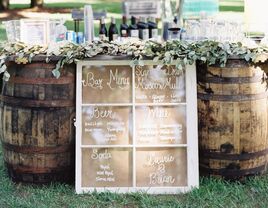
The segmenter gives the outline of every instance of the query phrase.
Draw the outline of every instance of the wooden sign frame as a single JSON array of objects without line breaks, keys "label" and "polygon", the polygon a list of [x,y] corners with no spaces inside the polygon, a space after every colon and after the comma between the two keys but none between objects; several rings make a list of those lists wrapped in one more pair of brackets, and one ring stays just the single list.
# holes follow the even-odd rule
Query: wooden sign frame
[{"label": "wooden sign frame", "polygon": [[[77,64],[76,101],[76,124],[75,122],[76,130],[76,176],[75,187],[78,194],[91,192],[95,191],[99,192],[108,191],[119,193],[126,193],[140,191],[144,191],[150,194],[175,194],[190,191],[191,189],[199,186],[198,152],[198,138],[197,115],[197,98],[196,75],[196,70],[195,65],[187,65],[185,69],[185,101],[181,103],[162,103],[162,106],[186,106],[186,137],[187,139],[185,144],[180,144],[172,145],[168,144],[160,145],[148,145],[145,147],[158,148],[173,148],[173,147],[186,149],[186,153],[187,185],[183,186],[157,186],[147,187],[149,186],[141,187],[142,186],[137,187],[136,168],[137,165],[135,156],[137,148],[144,148],[144,146],[136,144],[135,139],[135,130],[133,130],[133,140],[131,145],[97,145],[93,144],[87,145],[82,144],[82,106],[117,106],[116,103],[105,104],[101,103],[83,104],[82,81],[82,74],[85,66],[94,66],[98,67],[103,66],[125,66],[130,67],[131,69],[132,77],[132,104],[122,104],[119,106],[130,106],[133,110],[133,129],[135,129],[135,107],[137,107],[135,103],[135,67],[132,68],[130,66],[130,60],[93,60],[89,61],[78,61]],[[132,148],[133,153],[132,164],[132,173],[133,181],[132,186],[126,187],[98,187],[82,186],[82,170],[83,166],[82,157],[82,149],[99,148],[110,148]],[[156,66],[155,62],[149,60],[144,62],[144,66]],[[92,167],[85,167],[89,170],[94,168]],[[94,93],[89,91],[87,94]],[[152,105],[157,105],[158,103]]]}]

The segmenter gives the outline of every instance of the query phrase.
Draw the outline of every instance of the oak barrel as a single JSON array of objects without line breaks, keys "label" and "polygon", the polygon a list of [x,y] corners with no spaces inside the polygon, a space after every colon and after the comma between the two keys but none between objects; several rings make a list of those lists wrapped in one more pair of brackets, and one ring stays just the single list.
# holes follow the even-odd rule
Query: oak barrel
[{"label": "oak barrel", "polygon": [[75,136],[74,131],[73,121],[75,114],[75,66],[69,65],[62,70],[60,78],[56,79],[52,74],[52,70],[55,68],[57,61],[47,63],[43,60],[23,65],[19,65],[12,61],[8,62],[8,68],[7,69],[11,76],[9,81],[3,83],[1,98],[1,123],[2,134],[1,136],[4,160],[10,177],[14,182],[45,183],[49,183],[53,181],[66,182],[74,182],[74,140]]},{"label": "oak barrel", "polygon": [[267,165],[268,146],[267,129],[267,87],[263,70],[259,67],[251,65],[244,60],[234,59],[229,59],[225,67],[213,66],[207,66],[203,64],[197,64],[198,95],[199,155],[200,173],[203,175],[213,175],[222,177],[226,179],[241,179],[247,176],[262,174],[266,171]]}]

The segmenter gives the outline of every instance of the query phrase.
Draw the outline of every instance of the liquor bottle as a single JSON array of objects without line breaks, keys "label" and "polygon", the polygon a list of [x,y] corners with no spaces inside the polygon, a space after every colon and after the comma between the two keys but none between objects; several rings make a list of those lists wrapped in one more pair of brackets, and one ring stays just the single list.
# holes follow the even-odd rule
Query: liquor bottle
[{"label": "liquor bottle", "polygon": [[127,20],[126,16],[123,16],[122,23],[120,26],[120,34],[122,38],[124,38],[128,37],[128,29]]},{"label": "liquor bottle", "polygon": [[143,40],[148,40],[149,38],[149,30],[146,18],[145,17],[141,17],[140,20],[137,25],[138,25],[139,33],[139,38]]},{"label": "liquor bottle", "polygon": [[180,32],[181,28],[180,30],[178,23],[178,19],[177,16],[175,16],[173,22],[169,28],[168,29],[168,39],[180,39]]},{"label": "liquor bottle", "polygon": [[107,40],[107,29],[106,29],[104,17],[103,16],[100,20],[100,24],[99,37],[100,40]]},{"label": "liquor bottle", "polygon": [[111,22],[111,24],[109,28],[109,41],[114,41],[118,39],[118,30],[116,26],[116,23],[115,18],[112,17]]},{"label": "liquor bottle", "polygon": [[130,24],[129,28],[128,32],[129,30],[129,35],[130,37],[139,38],[139,32],[138,27],[136,23],[136,19],[133,15],[131,18],[131,26]]},{"label": "liquor bottle", "polygon": [[148,22],[149,32],[149,37],[150,39],[154,39],[157,40],[158,38],[158,30],[156,21],[154,17],[151,17]]}]

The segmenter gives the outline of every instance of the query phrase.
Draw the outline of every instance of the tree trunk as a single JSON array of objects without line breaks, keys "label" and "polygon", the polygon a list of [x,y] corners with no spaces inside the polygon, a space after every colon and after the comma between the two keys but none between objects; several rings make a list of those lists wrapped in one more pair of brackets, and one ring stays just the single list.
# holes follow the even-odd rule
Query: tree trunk
[{"label": "tree trunk", "polygon": [[31,8],[38,7],[42,7],[43,5],[43,0],[31,0]]},{"label": "tree trunk", "polygon": [[0,10],[5,10],[9,9],[9,0],[0,0]]}]

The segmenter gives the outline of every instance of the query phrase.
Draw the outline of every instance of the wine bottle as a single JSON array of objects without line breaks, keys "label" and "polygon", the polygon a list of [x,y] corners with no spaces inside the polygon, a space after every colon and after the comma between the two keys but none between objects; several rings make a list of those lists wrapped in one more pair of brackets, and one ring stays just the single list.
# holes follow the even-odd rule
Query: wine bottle
[{"label": "wine bottle", "polygon": [[126,16],[123,16],[122,20],[122,24],[120,26],[120,34],[122,38],[124,38],[128,37],[128,28],[129,28],[127,24],[127,20]]},{"label": "wine bottle", "polygon": [[138,27],[136,23],[136,19],[133,15],[131,18],[131,26],[130,24],[129,28],[128,32],[129,30],[129,35],[130,37],[139,38],[139,32]]},{"label": "wine bottle", "polygon": [[148,22],[149,33],[149,37],[150,39],[154,39],[157,40],[158,38],[158,30],[156,21],[154,17],[151,17],[149,21]]},{"label": "wine bottle", "polygon": [[145,40],[149,39],[149,30],[147,22],[145,17],[141,17],[140,20],[137,25],[138,25],[139,33],[139,38],[143,40]]},{"label": "wine bottle", "polygon": [[99,39],[102,40],[107,40],[107,29],[106,29],[104,17],[103,16],[100,20],[100,24],[99,35]]},{"label": "wine bottle", "polygon": [[180,32],[181,28],[180,30],[178,23],[178,19],[177,16],[175,16],[173,22],[169,28],[168,29],[168,39],[180,39]]},{"label": "wine bottle", "polygon": [[115,18],[112,17],[111,22],[111,24],[109,28],[109,41],[114,41],[118,39],[118,30],[116,26],[116,23]]}]

